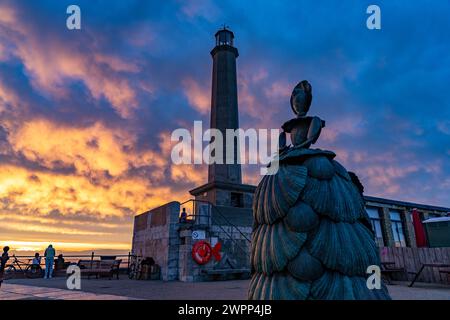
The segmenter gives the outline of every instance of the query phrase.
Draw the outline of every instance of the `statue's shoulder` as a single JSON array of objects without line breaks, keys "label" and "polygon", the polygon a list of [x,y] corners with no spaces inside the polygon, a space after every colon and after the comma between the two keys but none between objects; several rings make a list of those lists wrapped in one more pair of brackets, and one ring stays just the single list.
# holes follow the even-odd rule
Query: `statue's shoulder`
[{"label": "statue's shoulder", "polygon": [[309,157],[322,156],[324,156],[330,159],[330,160],[335,158],[336,154],[334,152],[327,150],[318,149],[300,148],[296,148],[294,145],[293,147],[287,148],[279,157],[279,161],[282,162],[294,159],[304,160]]},{"label": "statue's shoulder", "polygon": [[289,133],[291,132],[293,128],[300,126],[305,125],[309,126],[312,122],[319,123],[322,128],[325,127],[325,121],[320,118],[316,116],[303,116],[295,118],[294,118],[284,123],[282,126],[283,131]]}]

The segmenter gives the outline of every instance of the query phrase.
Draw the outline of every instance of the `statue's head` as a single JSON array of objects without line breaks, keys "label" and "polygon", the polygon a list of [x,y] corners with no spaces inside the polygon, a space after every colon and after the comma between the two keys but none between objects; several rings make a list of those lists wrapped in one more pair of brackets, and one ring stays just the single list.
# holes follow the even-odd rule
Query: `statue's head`
[{"label": "statue's head", "polygon": [[303,80],[296,85],[291,95],[290,104],[291,102],[291,107],[294,113],[298,116],[305,116],[307,113],[311,104],[312,98],[312,88],[309,82],[305,80]]}]

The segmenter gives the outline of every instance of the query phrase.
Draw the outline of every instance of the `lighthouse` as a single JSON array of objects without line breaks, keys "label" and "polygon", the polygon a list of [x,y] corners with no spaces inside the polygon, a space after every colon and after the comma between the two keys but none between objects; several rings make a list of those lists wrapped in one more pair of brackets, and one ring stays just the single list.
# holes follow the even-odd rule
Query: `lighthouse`
[{"label": "lighthouse", "polygon": [[[224,138],[226,135],[226,129],[235,129],[239,128],[238,104],[236,67],[236,60],[238,56],[238,50],[234,46],[234,33],[225,27],[215,33],[216,46],[211,50],[211,55],[213,60],[212,77],[211,110],[210,127],[221,131]],[[223,144],[223,155],[221,161],[224,164],[214,163],[209,165],[208,176],[208,182],[218,181],[228,183],[242,183],[241,165],[237,163],[238,149],[237,138],[234,142],[234,158],[232,163],[227,164],[226,157],[227,152],[225,138]]]},{"label": "lighthouse", "polygon": [[[216,129],[221,132],[223,137],[226,137],[226,130],[229,129],[235,130],[239,128],[238,94],[237,85],[237,59],[239,55],[238,50],[234,44],[235,35],[228,27],[224,27],[215,33],[215,46],[210,52],[212,59],[212,84],[211,101],[210,128]],[[235,138],[233,144],[234,150],[227,150],[227,146],[226,139],[223,139],[223,155],[219,157],[216,155],[216,162],[208,165],[208,182],[205,184],[190,191],[191,195],[194,195],[197,200],[205,200],[217,206],[221,206],[237,208],[250,208],[253,194],[255,187],[253,186],[242,184],[242,175],[241,166],[238,162],[239,152],[239,143],[238,138]],[[234,159],[226,159],[227,154],[232,154]]]}]

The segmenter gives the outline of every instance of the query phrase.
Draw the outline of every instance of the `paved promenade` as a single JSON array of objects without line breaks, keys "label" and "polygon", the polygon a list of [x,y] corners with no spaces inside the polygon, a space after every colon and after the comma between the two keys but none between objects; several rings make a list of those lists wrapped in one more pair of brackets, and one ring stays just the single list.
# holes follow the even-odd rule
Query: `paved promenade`
[{"label": "paved promenade", "polygon": [[[88,279],[82,279],[82,291],[67,290],[64,278],[47,279],[18,279],[5,281],[0,290],[0,300],[19,299],[59,299],[84,300],[139,299],[162,300],[168,299],[181,300],[235,300],[246,299],[246,294],[249,281],[245,280],[211,282],[194,283],[153,281],[137,281],[124,278],[119,280]],[[389,292],[394,300],[450,300],[450,286],[432,284],[418,283],[412,288],[407,287],[407,282],[396,282],[395,285],[388,286]]]},{"label": "paved promenade", "polygon": [[12,284],[3,284],[0,290],[0,300],[129,300],[133,298],[121,296],[105,294],[98,294],[80,291],[68,290],[54,288]]}]

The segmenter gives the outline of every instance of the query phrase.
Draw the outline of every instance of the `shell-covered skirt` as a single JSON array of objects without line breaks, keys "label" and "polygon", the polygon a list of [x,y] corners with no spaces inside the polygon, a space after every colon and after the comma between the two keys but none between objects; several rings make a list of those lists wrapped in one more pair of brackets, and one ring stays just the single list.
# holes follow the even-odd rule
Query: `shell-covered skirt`
[{"label": "shell-covered skirt", "polygon": [[250,299],[389,299],[389,295],[383,283],[379,290],[368,284],[368,266],[380,266],[379,252],[376,246],[362,197],[345,168],[334,159],[334,153],[317,149],[295,149],[280,158],[279,168],[276,174],[264,176],[256,190],[253,205],[254,225],[251,258],[253,274],[248,293]]}]

